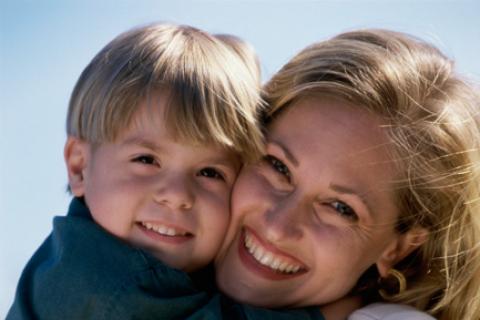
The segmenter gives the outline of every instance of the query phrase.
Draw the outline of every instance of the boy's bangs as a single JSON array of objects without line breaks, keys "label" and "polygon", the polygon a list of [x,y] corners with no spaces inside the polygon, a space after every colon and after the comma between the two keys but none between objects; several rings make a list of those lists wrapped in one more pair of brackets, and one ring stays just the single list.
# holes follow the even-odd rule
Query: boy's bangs
[{"label": "boy's bangs", "polygon": [[221,118],[229,119],[226,116],[226,110],[219,105],[221,101],[216,101],[212,94],[200,89],[198,86],[190,86],[185,83],[181,83],[172,87],[170,97],[166,111],[165,117],[168,128],[173,136],[179,140],[201,145],[212,144],[233,149],[234,143],[229,137],[229,132],[222,126],[226,124]]}]

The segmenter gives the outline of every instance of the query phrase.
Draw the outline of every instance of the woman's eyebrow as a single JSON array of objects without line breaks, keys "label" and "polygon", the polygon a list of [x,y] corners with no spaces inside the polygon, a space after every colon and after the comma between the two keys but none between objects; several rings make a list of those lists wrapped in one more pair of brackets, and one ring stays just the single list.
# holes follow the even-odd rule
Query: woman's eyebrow
[{"label": "woman's eyebrow", "polygon": [[347,186],[344,186],[336,184],[330,184],[330,188],[335,191],[339,193],[351,195],[356,197],[364,204],[368,211],[370,215],[375,215],[375,213],[372,209],[372,207],[365,194],[359,192],[354,189]]},{"label": "woman's eyebrow", "polygon": [[283,144],[279,141],[273,140],[268,141],[272,144],[276,145],[284,154],[287,159],[296,167],[300,166],[298,161],[285,145]]}]

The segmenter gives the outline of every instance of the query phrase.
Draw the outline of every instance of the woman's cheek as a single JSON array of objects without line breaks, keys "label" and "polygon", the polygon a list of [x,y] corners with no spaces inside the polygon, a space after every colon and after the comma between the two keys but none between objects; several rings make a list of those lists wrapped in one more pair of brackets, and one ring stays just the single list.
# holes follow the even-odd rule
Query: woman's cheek
[{"label": "woman's cheek", "polygon": [[251,170],[243,168],[235,182],[231,193],[230,216],[228,227],[222,246],[217,255],[216,262],[223,260],[229,251],[233,250],[232,247],[235,238],[239,233],[242,226],[243,218],[245,214],[245,206],[252,202],[251,196],[250,195],[256,192],[248,189],[255,185],[255,179],[252,175]]},{"label": "woman's cheek", "polygon": [[271,191],[271,187],[259,168],[255,167],[247,170],[240,175],[233,190],[232,199],[232,217],[234,217],[248,213],[257,211],[260,208],[268,201]]}]

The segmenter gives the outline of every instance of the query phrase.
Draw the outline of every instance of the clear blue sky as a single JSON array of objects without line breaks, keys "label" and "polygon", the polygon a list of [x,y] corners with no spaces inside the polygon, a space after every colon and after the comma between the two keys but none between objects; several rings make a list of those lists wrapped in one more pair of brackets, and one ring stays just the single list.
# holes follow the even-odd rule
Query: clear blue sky
[{"label": "clear blue sky", "polygon": [[480,1],[286,1],[282,0],[260,1],[188,1],[104,0],[52,1],[0,0],[0,249],[0,318],[4,316],[13,296],[16,283],[24,264],[50,231],[52,216],[65,214],[69,199],[65,191],[66,177],[63,161],[64,123],[69,96],[77,77],[96,52],[116,35],[136,25],[157,21],[168,21],[192,25],[213,33],[231,33],[244,38],[255,46],[261,59],[265,80],[269,77],[296,52],[312,42],[321,40],[340,32],[356,28],[373,27],[389,28],[414,34],[435,43],[448,55],[456,60],[459,69],[473,78],[480,79],[480,24],[479,19]]}]

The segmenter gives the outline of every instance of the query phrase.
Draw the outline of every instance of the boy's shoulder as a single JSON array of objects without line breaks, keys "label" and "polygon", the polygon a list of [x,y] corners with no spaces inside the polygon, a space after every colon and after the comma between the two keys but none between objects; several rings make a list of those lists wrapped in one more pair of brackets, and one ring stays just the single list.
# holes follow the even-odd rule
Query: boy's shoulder
[{"label": "boy's shoulder", "polygon": [[[181,317],[183,309],[187,311],[205,297],[202,293],[196,291],[188,276],[183,272],[167,267],[158,260],[107,233],[93,221],[81,199],[73,199],[67,216],[54,218],[53,231],[29,261],[22,274],[13,305],[8,316],[9,319],[39,318],[56,318],[83,319],[87,318],[106,319],[114,317],[121,319],[131,318],[132,314],[141,315],[142,308]],[[177,309],[171,309],[176,306],[169,299],[180,298],[175,300]],[[192,299],[183,299],[184,296]]]},{"label": "boy's shoulder", "polygon": [[[70,273],[75,272],[91,277],[95,276],[102,276],[103,281],[113,278],[117,281],[119,276],[153,267],[164,267],[161,262],[150,257],[145,253],[131,246],[107,232],[94,222],[87,208],[81,199],[75,198],[72,202],[67,216],[55,217],[53,223],[53,230],[46,243],[51,242],[46,246],[42,245],[41,249],[47,251],[45,255],[54,260],[58,268]],[[70,278],[65,280],[72,281]]]}]

